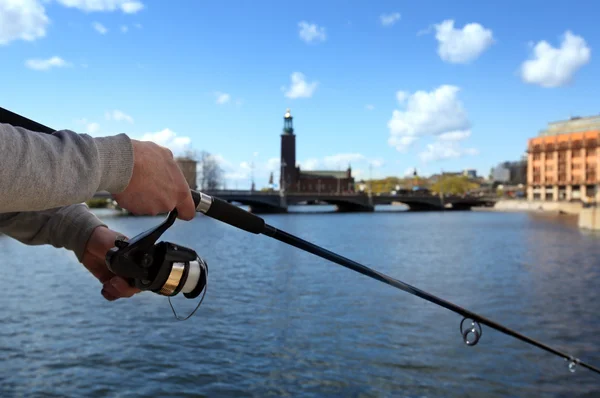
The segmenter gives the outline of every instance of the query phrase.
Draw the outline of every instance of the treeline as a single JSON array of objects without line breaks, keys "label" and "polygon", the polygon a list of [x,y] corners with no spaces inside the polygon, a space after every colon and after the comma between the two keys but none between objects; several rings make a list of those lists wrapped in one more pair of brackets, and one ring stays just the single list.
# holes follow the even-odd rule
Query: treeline
[{"label": "treeline", "polygon": [[[472,181],[467,176],[459,175],[449,175],[440,177],[435,182],[423,177],[411,177],[405,178],[391,177],[387,177],[383,179],[371,180],[364,180],[365,187],[364,190],[368,191],[370,183],[372,193],[388,193],[400,189],[411,190],[415,187],[422,189],[428,189],[435,193],[454,194],[459,195],[480,188],[480,184]],[[357,190],[359,189],[361,184],[357,184]]]}]

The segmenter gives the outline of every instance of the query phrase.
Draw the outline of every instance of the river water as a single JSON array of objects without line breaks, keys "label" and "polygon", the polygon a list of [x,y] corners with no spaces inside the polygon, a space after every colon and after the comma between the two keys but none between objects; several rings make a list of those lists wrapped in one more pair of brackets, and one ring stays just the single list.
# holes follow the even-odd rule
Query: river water
[{"label": "river water", "polygon": [[[129,299],[109,303],[101,297],[99,283],[78,264],[72,253],[46,246],[30,247],[0,236],[2,295],[0,339],[0,396],[167,397],[237,396],[382,397],[595,397],[600,396],[600,376],[580,367],[571,374],[565,360],[484,326],[481,341],[474,347],[465,346],[458,328],[462,317],[429,302],[263,236],[252,235],[200,215],[190,222],[178,221],[162,238],[196,249],[210,267],[208,291],[200,310],[185,322],[176,321],[166,298],[146,292]],[[356,214],[313,213],[309,207],[295,214],[263,216],[271,224],[462,306],[595,365],[600,366],[600,237],[578,230],[573,217],[493,212],[420,212],[384,211]],[[131,237],[161,222],[163,217],[117,217],[100,214],[111,228]],[[184,315],[197,303],[179,297],[171,302]]]}]

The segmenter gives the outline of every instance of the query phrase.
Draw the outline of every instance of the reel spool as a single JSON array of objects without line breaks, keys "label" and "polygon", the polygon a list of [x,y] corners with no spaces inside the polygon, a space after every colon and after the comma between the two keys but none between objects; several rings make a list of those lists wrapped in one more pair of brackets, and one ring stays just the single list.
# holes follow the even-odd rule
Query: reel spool
[{"label": "reel spool", "polygon": [[187,299],[193,299],[204,293],[197,307],[190,315],[183,319],[178,317],[170,303],[176,318],[180,320],[188,319],[199,307],[206,293],[208,273],[208,264],[192,249],[169,242],[163,242],[155,243],[158,239],[174,222],[178,214],[174,209],[163,223],[128,240],[122,237],[115,241],[115,246],[109,250],[106,256],[106,264],[111,272],[126,279],[133,286],[143,291],[149,291],[170,298],[182,293]]}]

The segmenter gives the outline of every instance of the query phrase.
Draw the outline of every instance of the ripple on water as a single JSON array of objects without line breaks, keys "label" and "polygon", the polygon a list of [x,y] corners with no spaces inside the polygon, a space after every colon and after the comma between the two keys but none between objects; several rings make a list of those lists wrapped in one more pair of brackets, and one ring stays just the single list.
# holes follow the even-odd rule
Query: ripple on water
[{"label": "ripple on water", "polygon": [[[286,245],[228,227],[205,217],[177,224],[163,238],[196,249],[210,264],[209,290],[200,311],[186,322],[175,321],[165,298],[147,293],[109,304],[100,295],[100,284],[65,252],[49,247],[28,247],[0,236],[0,250],[11,267],[1,267],[0,275],[7,290],[0,313],[4,321],[0,333],[0,396],[54,396],[127,397],[154,396],[359,397],[408,396],[413,397],[600,396],[598,377],[580,367],[573,375],[564,360],[484,326],[483,337],[476,347],[466,347],[458,331],[461,317],[447,310]],[[583,235],[571,225],[521,214],[479,213],[385,213],[365,214],[267,215],[267,222],[492,319],[595,364],[600,364],[600,246],[595,238]],[[112,228],[131,236],[161,222],[162,218],[121,218],[106,219]],[[186,315],[195,303],[174,300],[177,309]]]}]

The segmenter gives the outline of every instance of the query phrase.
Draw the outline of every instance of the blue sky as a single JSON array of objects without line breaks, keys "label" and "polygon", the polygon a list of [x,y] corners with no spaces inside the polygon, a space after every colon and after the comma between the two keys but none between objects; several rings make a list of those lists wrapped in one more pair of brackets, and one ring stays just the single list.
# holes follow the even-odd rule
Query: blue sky
[{"label": "blue sky", "polygon": [[518,2],[473,2],[327,1],[282,2],[218,1],[27,0],[14,7],[11,1],[0,0],[0,35],[2,106],[58,129],[69,129],[98,136],[126,133],[137,139],[152,139],[179,152],[186,148],[215,154],[226,171],[228,188],[250,186],[251,163],[258,188],[266,184],[270,170],[277,171],[284,109],[291,107],[297,138],[297,158],[303,168],[345,169],[350,161],[357,177],[369,177],[369,163],[374,177],[405,174],[413,166],[422,174],[473,168],[486,175],[497,162],[520,159],[528,138],[536,135],[548,122],[599,113],[600,69],[594,63],[599,37],[596,26],[600,6],[591,2]]}]

